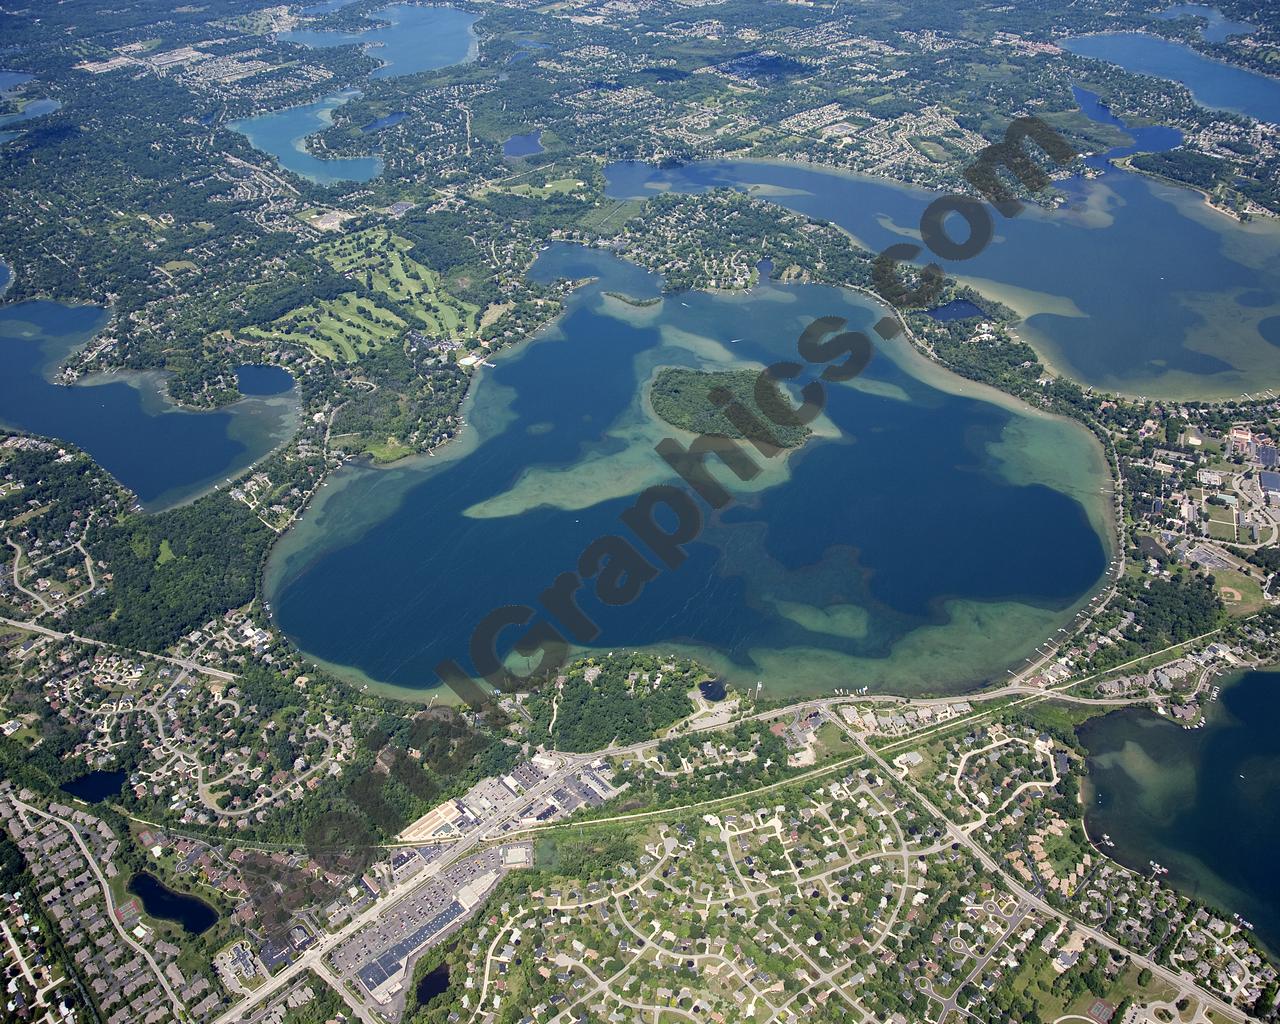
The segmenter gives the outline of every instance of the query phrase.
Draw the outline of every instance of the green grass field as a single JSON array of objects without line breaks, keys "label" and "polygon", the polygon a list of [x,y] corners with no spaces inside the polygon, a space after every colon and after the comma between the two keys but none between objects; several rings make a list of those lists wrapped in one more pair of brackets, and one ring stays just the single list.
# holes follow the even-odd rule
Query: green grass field
[{"label": "green grass field", "polygon": [[1265,605],[1261,585],[1255,580],[1239,572],[1224,570],[1218,570],[1213,573],[1218,593],[1231,616],[1247,616],[1261,609]]},{"label": "green grass field", "polygon": [[443,337],[475,334],[480,311],[478,307],[455,297],[444,288],[438,274],[414,260],[408,254],[412,243],[383,228],[373,228],[317,246],[312,253],[340,273],[357,277],[369,290],[394,302],[410,304],[429,322],[428,333]]},{"label": "green grass field", "polygon": [[1212,538],[1233,543],[1237,542],[1237,530],[1233,523],[1211,518],[1207,524],[1209,534]]},{"label": "green grass field", "polygon": [[502,190],[518,195],[544,198],[556,194],[569,194],[584,186],[584,182],[578,179],[570,178],[550,179],[545,186],[537,186],[526,183],[506,187]]},{"label": "green grass field", "polygon": [[406,329],[406,322],[394,313],[350,291],[330,300],[324,300],[301,307],[274,321],[268,329],[251,329],[247,333],[266,339],[304,345],[325,359],[355,362],[364,354],[371,352]]}]

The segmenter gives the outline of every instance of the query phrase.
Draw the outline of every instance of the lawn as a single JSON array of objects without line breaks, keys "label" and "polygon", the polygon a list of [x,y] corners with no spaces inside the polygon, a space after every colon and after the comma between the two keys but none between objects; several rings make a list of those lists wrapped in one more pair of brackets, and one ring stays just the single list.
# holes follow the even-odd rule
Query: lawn
[{"label": "lawn", "polygon": [[406,322],[394,313],[349,291],[332,300],[324,300],[301,307],[276,320],[266,329],[251,329],[245,333],[266,339],[304,345],[325,359],[355,362],[362,355],[371,352],[406,329]]},{"label": "lawn", "polygon": [[1237,534],[1236,529],[1233,523],[1224,522],[1216,519],[1210,519],[1207,526],[1210,537],[1218,540],[1222,540],[1234,543],[1237,541]]},{"label": "lawn", "polygon": [[381,464],[391,463],[414,453],[414,449],[402,445],[394,437],[388,437],[383,443],[374,442],[366,444],[365,451],[372,456],[375,462]]},{"label": "lawn", "polygon": [[503,189],[513,194],[529,197],[545,198],[551,195],[560,194],[569,194],[584,186],[584,182],[578,179],[568,178],[549,180],[545,186],[539,186],[523,183]]},{"label": "lawn", "polygon": [[825,722],[819,728],[816,735],[817,742],[815,751],[817,763],[836,758],[846,757],[855,750],[851,740],[846,732],[839,726],[832,722]]},{"label": "lawn", "polygon": [[394,302],[412,304],[417,312],[429,321],[428,333],[441,337],[471,336],[476,333],[479,307],[455,297],[443,287],[439,275],[409,256],[412,243],[384,228],[373,228],[317,246],[312,253],[340,273],[357,278],[371,291]]},{"label": "lawn", "polygon": [[1218,593],[1232,616],[1248,616],[1261,609],[1264,603],[1261,585],[1254,579],[1241,573],[1228,570],[1218,570],[1213,573]]},{"label": "lawn", "polygon": [[629,219],[642,213],[644,209],[644,200],[623,200],[619,201],[607,201],[585,213],[578,223],[583,231],[605,233],[609,230],[615,231]]}]

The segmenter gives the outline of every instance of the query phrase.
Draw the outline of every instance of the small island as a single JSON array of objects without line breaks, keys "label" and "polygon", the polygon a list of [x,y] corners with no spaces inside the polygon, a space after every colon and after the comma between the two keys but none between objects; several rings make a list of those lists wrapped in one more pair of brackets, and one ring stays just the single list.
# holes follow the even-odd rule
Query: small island
[{"label": "small island", "polygon": [[[756,388],[762,371],[754,370],[707,371],[678,367],[664,367],[659,370],[650,387],[650,403],[656,415],[671,426],[705,435],[764,442],[785,449],[800,448],[812,433],[807,425],[779,425],[762,412],[756,398]],[[746,433],[726,416],[725,409],[735,403],[745,409],[762,427],[759,433]],[[731,396],[731,402],[716,403],[711,394],[718,389]],[[777,383],[769,383],[781,401],[791,408],[791,401],[779,391]]]}]

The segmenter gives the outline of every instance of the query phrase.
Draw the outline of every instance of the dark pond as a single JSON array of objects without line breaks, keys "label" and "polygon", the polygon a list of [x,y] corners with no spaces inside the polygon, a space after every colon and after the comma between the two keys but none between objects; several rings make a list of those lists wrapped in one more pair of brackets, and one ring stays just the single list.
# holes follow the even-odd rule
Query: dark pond
[{"label": "dark pond", "polygon": [[983,317],[987,315],[983,309],[974,303],[966,299],[956,299],[928,311],[928,315],[937,321],[946,322],[976,317]]},{"label": "dark pond", "polygon": [[68,782],[61,786],[62,791],[87,803],[97,804],[117,795],[121,792],[127,776],[124,771],[103,771],[99,770],[90,772]]},{"label": "dark pond", "polygon": [[294,383],[292,376],[285,370],[277,366],[247,364],[236,368],[237,383],[241,394],[256,396],[272,396],[285,394],[292,390]]},{"label": "dark pond", "polygon": [[445,993],[449,986],[449,969],[447,964],[443,963],[431,971],[423,975],[417,984],[415,991],[416,998],[419,1005],[425,1005],[431,1000]]},{"label": "dark pond", "polygon": [[396,111],[370,122],[364,126],[359,130],[364,134],[371,134],[389,127],[391,127],[399,123],[407,117],[408,113],[404,111]]},{"label": "dark pond", "polygon": [[504,157],[518,158],[542,153],[544,148],[541,143],[541,129],[528,133],[515,135],[506,140],[503,146]]},{"label": "dark pond", "polygon": [[218,920],[218,914],[214,908],[198,898],[172,890],[146,871],[133,875],[126,890],[140,899],[146,913],[151,917],[176,922],[189,934],[199,935],[211,928]]},{"label": "dark pond", "polygon": [[726,694],[726,688],[724,682],[719,679],[699,683],[699,689],[703,698],[711,702],[718,702],[723,700]]}]

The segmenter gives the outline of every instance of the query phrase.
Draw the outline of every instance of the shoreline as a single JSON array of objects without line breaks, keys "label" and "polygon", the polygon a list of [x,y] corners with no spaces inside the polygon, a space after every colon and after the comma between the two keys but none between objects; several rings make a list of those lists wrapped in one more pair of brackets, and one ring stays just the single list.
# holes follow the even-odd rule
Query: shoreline
[{"label": "shoreline", "polygon": [[[1204,868],[1209,877],[1196,877],[1184,867],[1169,863],[1163,865],[1168,873],[1162,876],[1155,876],[1158,885],[1165,885],[1189,899],[1219,913],[1225,918],[1240,916],[1241,912],[1228,906],[1226,900],[1220,898],[1220,887],[1224,885],[1231,889],[1236,887],[1212,868]],[[1132,856],[1120,857],[1121,845],[1113,840],[1107,846],[1091,834],[1088,820],[1089,810],[1097,804],[1098,791],[1089,768],[1090,761],[1099,756],[1082,743],[1086,750],[1085,769],[1079,792],[1079,809],[1081,825],[1087,842],[1098,855],[1135,874],[1149,879],[1153,878],[1149,865],[1135,865],[1127,862]],[[1205,686],[1219,685],[1223,692],[1238,685],[1251,673],[1280,674],[1280,662],[1262,662],[1220,670],[1206,680]],[[1144,712],[1155,717],[1158,724],[1172,727],[1176,724],[1172,719],[1155,711],[1149,702],[1101,711],[1073,728],[1079,742],[1079,730],[1090,722],[1121,712],[1136,713]],[[1251,928],[1247,932],[1275,962],[1280,963],[1280,947],[1272,947]],[[1221,701],[1213,701],[1215,717],[1228,715]],[[1172,851],[1185,854],[1199,865],[1199,858],[1184,851]],[[1204,766],[1196,764],[1194,771],[1198,776]],[[1141,782],[1131,779],[1130,785],[1140,788]]]}]

